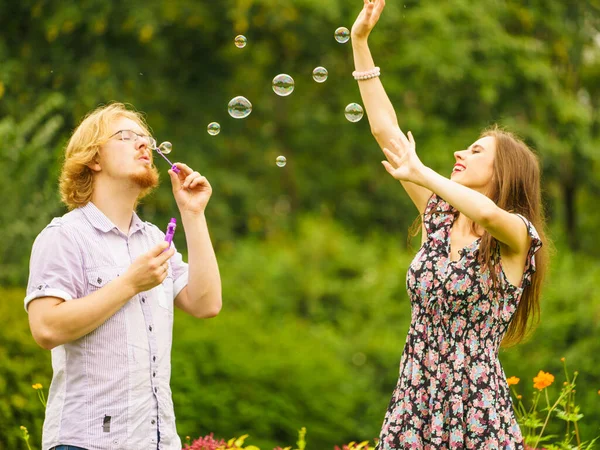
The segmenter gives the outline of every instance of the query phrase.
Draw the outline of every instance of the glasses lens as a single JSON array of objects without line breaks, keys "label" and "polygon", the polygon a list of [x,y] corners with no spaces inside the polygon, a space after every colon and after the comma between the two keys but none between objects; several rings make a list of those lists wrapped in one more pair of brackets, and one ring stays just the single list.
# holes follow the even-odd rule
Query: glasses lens
[{"label": "glasses lens", "polygon": [[147,145],[152,148],[150,149],[155,149],[156,147],[156,140],[150,136],[147,136],[146,139]]},{"label": "glasses lens", "polygon": [[121,140],[135,140],[135,135],[132,131],[128,130],[123,130],[120,132],[121,136]]}]

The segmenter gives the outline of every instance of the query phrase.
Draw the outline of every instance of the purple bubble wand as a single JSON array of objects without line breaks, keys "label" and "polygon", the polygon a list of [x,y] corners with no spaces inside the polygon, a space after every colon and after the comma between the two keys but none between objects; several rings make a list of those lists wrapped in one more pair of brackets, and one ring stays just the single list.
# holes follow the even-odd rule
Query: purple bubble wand
[{"label": "purple bubble wand", "polygon": [[168,153],[170,153],[172,146],[173,145],[169,142],[165,141],[166,142],[161,143],[159,147],[155,147],[154,150],[166,160],[169,164],[174,172],[178,174],[180,173],[180,169],[169,160],[164,154],[161,150],[160,148],[168,149]]}]

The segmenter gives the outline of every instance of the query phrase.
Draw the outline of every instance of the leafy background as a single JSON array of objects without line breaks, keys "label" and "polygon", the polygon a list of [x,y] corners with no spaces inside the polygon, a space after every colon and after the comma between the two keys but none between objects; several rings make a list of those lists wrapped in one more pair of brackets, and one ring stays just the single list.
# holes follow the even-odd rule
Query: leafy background
[{"label": "leafy background", "polygon": [[[182,160],[208,177],[214,190],[207,215],[223,278],[224,308],[218,318],[202,321],[176,314],[172,383],[179,435],[194,437],[211,432],[224,438],[249,433],[251,443],[267,448],[295,443],[297,429],[306,425],[308,447],[320,449],[377,436],[395,381],[411,313],[405,289],[406,268],[416,249],[406,244],[407,229],[418,214],[400,187],[381,167],[382,156],[370,132],[366,117],[353,125],[342,116],[346,104],[361,101],[354,79],[350,44],[337,44],[332,33],[339,25],[350,27],[363,2],[336,0],[227,0],[220,2],[173,0],[114,2],[87,0],[76,3],[34,1],[0,2],[0,231],[0,314],[6,325],[0,328],[0,449],[20,449],[19,425],[28,426],[34,445],[39,445],[43,412],[30,385],[39,381],[47,387],[51,379],[50,355],[33,344],[22,303],[32,242],[51,218],[65,213],[56,191],[65,142],[85,112],[113,100],[129,103],[145,113],[157,139],[174,142],[173,160]],[[600,157],[599,145],[600,3],[596,1],[561,2],[501,0],[421,0],[389,3],[369,42],[403,129],[414,132],[422,161],[446,176],[452,168],[454,150],[468,147],[485,127],[496,122],[520,134],[539,154],[543,167],[544,202],[555,253],[542,304],[542,324],[530,342],[500,354],[506,374],[520,376],[524,395],[531,391],[531,379],[541,369],[555,373],[560,383],[560,356],[579,372],[577,394],[583,410],[582,437],[589,440],[600,433],[600,372],[596,367],[600,350],[599,229]],[[164,225],[177,211],[163,166],[163,185],[140,205],[138,212],[145,220]],[[227,115],[226,104],[235,95],[245,95],[255,106],[249,118],[237,121]],[[292,75],[297,84],[293,95],[281,99],[271,91],[271,79],[280,72]],[[330,70],[327,82],[318,85],[311,79],[312,68],[321,65]],[[216,138],[206,134],[206,124],[217,120],[223,129]],[[232,43],[238,33],[248,37],[248,47],[239,50]],[[178,248],[185,248],[184,232],[174,236]],[[284,169],[274,164],[277,155],[288,157]]]}]

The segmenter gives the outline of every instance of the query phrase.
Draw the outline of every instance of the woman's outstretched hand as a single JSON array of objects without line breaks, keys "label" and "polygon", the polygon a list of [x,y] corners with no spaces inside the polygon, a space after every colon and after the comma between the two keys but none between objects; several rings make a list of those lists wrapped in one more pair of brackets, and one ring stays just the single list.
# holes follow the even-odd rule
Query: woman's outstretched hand
[{"label": "woman's outstretched hand", "polygon": [[414,139],[410,130],[407,137],[401,130],[399,139],[391,139],[390,141],[393,151],[383,147],[383,151],[389,161],[381,161],[388,172],[396,179],[400,181],[407,181],[419,184],[420,179],[423,174],[425,167],[416,154],[416,147]]},{"label": "woman's outstretched hand", "polygon": [[351,39],[356,40],[367,39],[371,31],[378,21],[385,6],[385,0],[364,0],[364,5],[351,29]]}]

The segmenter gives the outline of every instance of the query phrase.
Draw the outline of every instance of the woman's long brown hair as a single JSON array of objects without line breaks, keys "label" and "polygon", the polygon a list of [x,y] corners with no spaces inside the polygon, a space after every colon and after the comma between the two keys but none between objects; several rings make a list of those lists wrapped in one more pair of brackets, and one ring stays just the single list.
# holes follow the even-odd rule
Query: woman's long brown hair
[{"label": "woman's long brown hair", "polygon": [[[480,137],[490,136],[495,138],[496,150],[491,191],[487,195],[499,207],[507,211],[520,214],[529,220],[536,229],[543,244],[535,254],[536,270],[531,279],[531,284],[525,287],[517,309],[510,323],[502,342],[502,347],[509,347],[517,344],[528,338],[540,322],[540,299],[541,289],[548,266],[549,254],[549,243],[545,233],[545,221],[541,195],[541,176],[538,158],[524,142],[509,132],[494,126],[483,131]],[[497,280],[498,250],[499,242],[484,230],[479,246],[479,261],[482,268],[489,267],[494,288],[502,292]],[[409,237],[418,234],[422,217],[418,217],[409,232]],[[476,224],[472,223],[472,230],[476,235]]]}]

